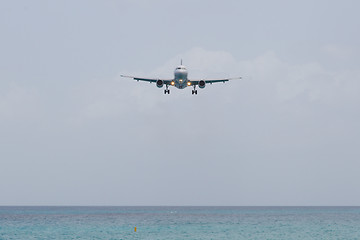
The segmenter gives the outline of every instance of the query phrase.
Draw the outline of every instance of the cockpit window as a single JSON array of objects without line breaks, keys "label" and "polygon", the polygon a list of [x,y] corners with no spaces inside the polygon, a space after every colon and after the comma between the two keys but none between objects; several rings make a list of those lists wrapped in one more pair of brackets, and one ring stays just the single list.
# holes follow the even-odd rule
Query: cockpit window
[{"label": "cockpit window", "polygon": [[176,70],[185,70],[186,68],[182,66],[178,67],[177,66]]}]

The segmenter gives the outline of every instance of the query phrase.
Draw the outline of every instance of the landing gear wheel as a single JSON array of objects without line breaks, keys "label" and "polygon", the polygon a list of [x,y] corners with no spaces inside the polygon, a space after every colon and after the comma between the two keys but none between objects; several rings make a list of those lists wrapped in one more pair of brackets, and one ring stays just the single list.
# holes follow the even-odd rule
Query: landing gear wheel
[{"label": "landing gear wheel", "polygon": [[196,85],[194,85],[194,89],[192,91],[192,95],[195,95],[193,94],[197,95]]}]

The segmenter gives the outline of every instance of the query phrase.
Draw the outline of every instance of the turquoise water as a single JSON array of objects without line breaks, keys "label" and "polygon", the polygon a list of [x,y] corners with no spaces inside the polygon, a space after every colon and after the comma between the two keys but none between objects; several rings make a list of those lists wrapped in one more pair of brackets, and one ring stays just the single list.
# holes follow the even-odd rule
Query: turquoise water
[{"label": "turquoise water", "polygon": [[[0,239],[170,239],[286,239],[360,239],[360,207],[0,207]],[[133,232],[136,225],[138,232]]]}]

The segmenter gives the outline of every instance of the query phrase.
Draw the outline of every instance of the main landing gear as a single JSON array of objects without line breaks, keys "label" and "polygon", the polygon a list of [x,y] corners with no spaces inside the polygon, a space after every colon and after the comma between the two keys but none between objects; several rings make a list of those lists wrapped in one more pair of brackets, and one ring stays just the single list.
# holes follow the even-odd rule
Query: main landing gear
[{"label": "main landing gear", "polygon": [[168,89],[168,85],[166,85],[166,89],[164,90],[164,94],[170,94],[170,90]]},{"label": "main landing gear", "polygon": [[197,95],[197,92],[195,84],[194,86],[194,90],[192,90],[192,95],[195,95],[193,94]]}]

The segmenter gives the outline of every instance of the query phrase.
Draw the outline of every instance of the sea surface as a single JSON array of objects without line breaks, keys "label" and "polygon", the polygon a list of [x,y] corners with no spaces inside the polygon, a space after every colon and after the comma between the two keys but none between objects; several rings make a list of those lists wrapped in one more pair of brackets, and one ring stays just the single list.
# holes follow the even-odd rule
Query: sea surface
[{"label": "sea surface", "polygon": [[319,239],[360,239],[360,207],[0,207],[0,239],[118,239],[231,239]]}]

